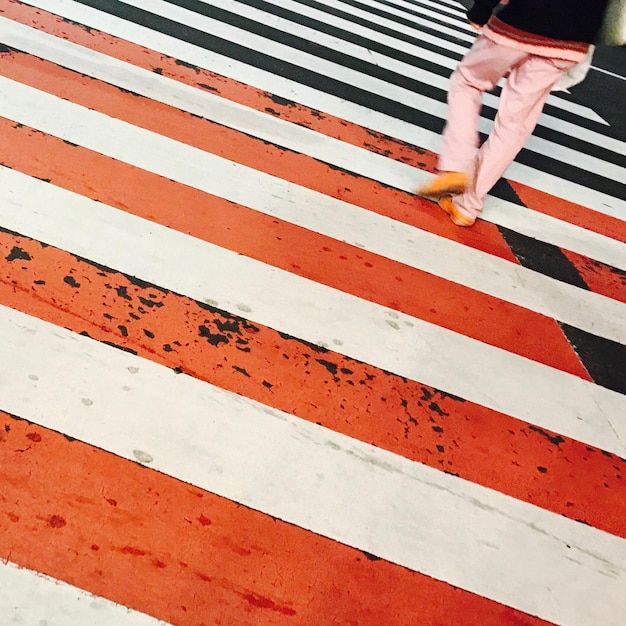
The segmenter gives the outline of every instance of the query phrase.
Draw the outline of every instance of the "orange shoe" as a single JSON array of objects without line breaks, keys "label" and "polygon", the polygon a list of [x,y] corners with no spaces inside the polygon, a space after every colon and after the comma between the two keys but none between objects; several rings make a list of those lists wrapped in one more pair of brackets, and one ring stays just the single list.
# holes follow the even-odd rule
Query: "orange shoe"
[{"label": "orange shoe", "polygon": [[437,202],[441,198],[445,196],[459,195],[467,191],[470,180],[468,175],[461,172],[444,172],[429,182],[417,189],[416,194],[421,197]]},{"label": "orange shoe", "polygon": [[439,206],[447,213],[453,223],[459,226],[467,227],[473,225],[476,219],[460,212],[454,204],[451,196],[445,196],[440,198],[438,202]]}]

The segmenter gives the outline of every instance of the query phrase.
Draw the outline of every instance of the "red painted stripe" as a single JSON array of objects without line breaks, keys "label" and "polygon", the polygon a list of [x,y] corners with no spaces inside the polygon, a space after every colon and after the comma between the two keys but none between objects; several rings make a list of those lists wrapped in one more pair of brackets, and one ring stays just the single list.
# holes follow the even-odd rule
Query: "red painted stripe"
[{"label": "red painted stripe", "polygon": [[[0,131],[7,139],[8,148],[2,158],[6,165],[73,191],[288,271],[417,317],[490,344],[590,380],[587,372],[557,323],[551,318],[361,249],[193,189],[25,127],[0,119]],[[179,112],[170,123],[182,126],[195,125],[188,131],[201,135],[206,133],[201,120]],[[116,98],[137,101],[137,97],[115,90],[101,94],[109,103]],[[246,150],[266,150],[262,142],[251,140]],[[283,162],[283,169],[290,166],[292,155]],[[173,212],[172,206],[181,207]]]},{"label": "red painted stripe", "polygon": [[[314,109],[281,98],[199,67],[191,67],[175,59],[91,28],[86,29],[45,11],[35,9],[16,0],[7,0],[2,12],[6,17],[68,40],[91,49],[195,87],[206,90],[225,98],[309,128],[316,131],[433,173],[437,163],[437,155],[431,152]],[[514,181],[508,180],[525,205],[532,209],[626,243],[626,231],[623,222],[583,206],[550,195]],[[484,249],[490,243],[496,247],[488,251],[517,262],[496,229],[490,226],[489,238],[461,238],[462,243]],[[415,223],[416,215],[386,212],[390,207],[364,207],[427,229],[440,227],[438,219]],[[453,238],[466,232],[459,233],[459,228],[436,233]],[[424,210],[438,218],[437,210],[426,205]],[[421,200],[415,199],[422,208]]]},{"label": "red painted stripe", "polygon": [[0,502],[0,557],[62,580],[178,626],[207,626],[211,624],[246,626],[341,624],[404,626],[408,624],[471,626],[478,624],[513,624],[539,626],[546,622],[314,534],[77,441],[70,441],[60,434],[0,413],[0,480],[3,487]]},{"label": "red painted stripe", "polygon": [[550,195],[518,182],[508,180],[510,184],[518,196],[527,207],[588,230],[617,240],[621,242],[626,242],[626,223],[621,220],[575,203]]},{"label": "red painted stripe", "polygon": [[0,232],[0,301],[10,307],[98,340],[116,344],[165,366],[179,369],[194,377],[411,459],[573,519],[580,519],[600,529],[626,538],[626,461],[554,433],[545,432],[513,418],[327,350],[319,348],[184,297],[143,283],[27,238]]},{"label": "red painted stripe", "polygon": [[589,288],[594,292],[622,302],[626,303],[626,272],[582,255],[567,250],[563,250],[564,254],[574,266]]}]

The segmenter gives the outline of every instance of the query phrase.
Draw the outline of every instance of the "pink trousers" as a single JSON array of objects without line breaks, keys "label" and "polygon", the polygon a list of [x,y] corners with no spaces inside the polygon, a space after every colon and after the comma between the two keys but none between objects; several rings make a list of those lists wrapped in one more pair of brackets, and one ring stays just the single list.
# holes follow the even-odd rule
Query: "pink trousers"
[{"label": "pink trousers", "polygon": [[[479,37],[451,76],[448,97],[448,113],[439,160],[439,170],[465,172],[475,181],[472,190],[454,198],[454,203],[461,212],[476,218],[482,209],[484,198],[515,158],[533,131],[551,89],[564,71],[576,63],[570,61],[535,55],[499,44],[483,36]],[[508,77],[501,93],[499,107],[491,134],[485,143],[479,148],[478,126],[483,93],[494,88],[498,81],[508,73]]]}]

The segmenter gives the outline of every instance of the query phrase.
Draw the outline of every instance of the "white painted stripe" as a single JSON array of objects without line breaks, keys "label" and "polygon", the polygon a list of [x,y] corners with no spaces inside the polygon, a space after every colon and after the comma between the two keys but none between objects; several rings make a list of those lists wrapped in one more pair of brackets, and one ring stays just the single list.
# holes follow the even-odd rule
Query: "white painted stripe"
[{"label": "white painted stripe", "polygon": [[626,81],[626,76],[620,75],[616,73],[609,71],[605,69],[594,66],[591,66],[591,69],[598,71],[619,79],[624,80]]},{"label": "white painted stripe", "polygon": [[166,625],[164,622],[86,592],[78,588],[28,569],[20,568],[13,563],[0,560],[0,620],[3,626],[21,625],[28,626],[150,626]]},{"label": "white painted stripe", "polygon": [[[415,13],[418,12],[422,15],[432,17],[439,20],[447,22],[449,25],[463,28],[467,31],[471,31],[463,11],[456,9],[450,8],[441,3],[422,1],[419,5],[407,2],[383,3],[372,0],[361,0],[360,4],[370,7],[377,12],[372,15],[374,21],[378,16],[378,12],[382,13],[391,14],[406,20],[411,20],[415,18]],[[430,28],[438,28],[433,23]],[[346,5],[346,10],[349,10],[349,5]],[[208,0],[200,0],[206,3]]]},{"label": "white painted stripe", "polygon": [[143,359],[0,306],[0,342],[10,364],[0,388],[0,407],[37,423],[134,461],[139,453],[156,470],[311,531],[563,626],[622,626],[626,607],[626,541],[617,537],[286,414]]},{"label": "white painted stripe", "polygon": [[[462,32],[453,28],[448,28],[439,24],[435,24],[429,19],[410,14],[399,9],[370,0],[367,5],[372,8],[413,22],[415,27],[407,26],[396,21],[365,10],[360,9],[337,0],[320,0],[321,4],[341,10],[354,16],[365,19],[398,32],[419,38],[423,35],[419,28],[424,27],[437,31],[458,41],[467,43],[459,46],[452,44],[456,48],[467,49],[476,37],[472,32]],[[443,17],[440,13],[434,13],[422,8],[416,7],[426,15],[430,14],[439,19]],[[449,43],[447,39],[443,44],[448,47]],[[439,46],[443,42],[439,40]],[[207,0],[200,0],[206,3]]]},{"label": "white painted stripe", "polygon": [[[464,12],[464,8],[462,3],[457,0],[421,0],[427,4],[438,6],[443,6],[452,9],[458,9]],[[410,3],[411,3],[411,0],[406,0]]]},{"label": "white painted stripe", "polygon": [[[0,87],[5,87],[0,95],[0,113],[14,120],[163,176],[360,247],[365,246],[371,251],[526,307],[595,334],[626,343],[626,305],[595,293],[579,289],[487,254],[319,193],[89,110],[10,81],[5,84],[0,78]],[[336,141],[338,154],[368,157],[360,171],[377,168],[382,157]],[[615,258],[623,257],[624,244],[596,235],[595,258],[605,258],[612,245]],[[585,243],[587,252],[594,234],[559,221],[562,233]],[[223,105],[227,114],[236,120],[241,106],[208,95],[210,108],[215,112]],[[312,132],[283,122],[280,133],[265,136],[278,141],[291,134]],[[3,169],[4,191],[18,188],[22,179],[10,170]],[[258,135],[263,123],[276,124],[273,117],[255,113],[261,120],[252,119],[249,125]],[[398,171],[399,182],[406,185],[403,175],[412,177],[415,170],[400,163],[393,162]],[[148,80],[184,87],[150,72],[143,72]],[[539,223],[536,228],[549,231],[550,223]],[[123,73],[113,64],[109,71],[119,76]],[[202,114],[206,109],[202,104],[195,112]],[[166,93],[165,84],[154,90]],[[206,94],[191,90],[204,99]],[[242,130],[249,131],[247,126],[238,124]],[[512,213],[511,206],[501,209]],[[521,215],[526,210],[515,207]],[[341,167],[347,163],[335,160]],[[311,145],[319,145],[313,138]]]},{"label": "white painted stripe", "polygon": [[[368,59],[374,64],[446,91],[448,87],[448,79],[372,51],[268,14],[262,11],[229,0],[220,7],[272,27],[276,27],[360,60]],[[626,149],[626,143],[597,133],[543,113],[538,124],[602,147],[622,154]],[[595,170],[597,163],[593,160],[576,164],[579,152],[542,139],[535,142],[532,136],[527,144],[528,148],[578,166],[588,171],[594,171],[603,176],[611,178],[611,173],[602,168]],[[452,69],[457,65],[453,60],[409,44],[403,45],[410,53]],[[444,119],[446,110],[445,104],[427,97],[418,108]],[[561,99],[550,100],[553,106],[567,109],[589,119],[589,109]],[[164,5],[175,14],[182,12],[189,16],[185,23],[194,27],[198,17],[195,13],[173,6]],[[415,93],[393,86],[404,94],[403,102],[409,106],[416,106]],[[320,70],[329,75],[332,68],[339,71],[338,79],[343,80],[341,66],[328,62],[322,62],[326,66]],[[305,68],[315,69],[316,57],[301,52]],[[492,94],[484,94],[485,104],[493,108],[498,107],[498,97]],[[138,2],[138,6],[151,11],[158,6],[154,2]],[[388,45],[396,48],[403,43],[386,36]],[[208,26],[208,32],[216,33],[216,25],[222,23],[217,21]],[[484,118],[481,130],[489,129],[491,122]],[[304,13],[315,10],[301,5]],[[352,76],[365,76],[360,73],[349,70]],[[245,38],[248,33],[237,29]],[[257,41],[268,41],[258,37]],[[355,25],[347,24],[352,30]],[[355,82],[347,80],[349,85]]]},{"label": "white painted stripe", "polygon": [[[626,344],[626,305],[601,295],[574,287],[520,266],[415,228],[357,208],[345,203],[317,201],[315,195],[307,197],[290,194],[289,187],[281,189],[270,184],[270,193],[265,192],[267,180],[251,178],[240,186],[255,189],[254,209],[367,250],[534,311],[594,334]],[[8,215],[0,208],[6,226],[23,233],[24,223],[17,215],[12,217],[15,207],[15,198],[32,196],[32,186],[38,184],[28,177],[3,167],[0,171],[0,198],[8,207]],[[210,167],[217,179],[227,178],[229,166],[222,167],[217,163]],[[62,189],[53,188],[51,199],[60,204],[65,201]],[[20,215],[29,210],[29,205],[25,202],[20,211]],[[238,174],[235,179],[240,182],[245,179]],[[45,187],[40,193],[47,193],[51,190]]]},{"label": "white painted stripe", "polygon": [[[61,15],[66,18],[101,30],[179,59],[221,74],[276,95],[328,113],[426,149],[437,151],[440,143],[440,136],[419,127],[327,94],[231,59],[185,43],[176,39],[67,0],[30,0],[31,4]],[[603,193],[574,184],[514,162],[507,172],[513,179],[560,198],[592,208],[597,211],[626,220],[626,202]],[[506,226],[507,215],[502,215],[502,225]]]},{"label": "white painted stripe", "polygon": [[[588,208],[626,222],[626,199],[616,197],[594,190],[572,181],[563,179],[542,171],[514,161],[505,172],[506,178],[526,185],[534,189],[565,200]],[[503,216],[500,224],[512,228],[515,222],[508,222],[507,218]],[[490,200],[489,195],[485,203],[485,207],[489,206]],[[551,200],[546,198],[545,203]]]},{"label": "white painted stripe", "polygon": [[[430,61],[448,69],[452,69],[458,64],[456,60],[442,54],[435,53],[416,44],[412,44],[403,40],[395,38],[362,25],[325,12],[315,8],[301,4],[293,0],[266,0],[266,3],[275,5],[292,11],[346,31],[393,48],[401,52],[407,53]],[[420,42],[429,43],[441,47],[442,40],[424,33],[420,37]],[[466,50],[464,47],[460,54]]]},{"label": "white painted stripe", "polygon": [[[575,102],[563,99],[558,92],[552,92],[547,99],[546,104],[550,105],[575,114],[585,119],[602,124],[609,127],[611,125],[597,113],[588,107],[579,104]],[[566,127],[564,125],[569,123],[544,113],[540,116],[539,125],[550,127],[547,121],[548,116],[551,120],[556,120],[560,121],[559,128],[562,129]],[[591,136],[596,134],[581,126],[579,126],[575,136],[582,140],[589,141]],[[617,140],[604,134],[597,134],[598,136],[603,138],[603,141],[608,138],[611,144]],[[573,123],[572,126],[577,126]]]},{"label": "white painted stripe", "polygon": [[[288,59],[292,63],[376,94],[382,94],[391,99],[445,120],[447,107],[445,103],[341,65],[289,47],[241,29],[159,0],[127,0],[132,5],[161,15],[185,25],[200,29],[244,46],[280,59]],[[313,30],[230,0],[222,0],[223,7],[254,20],[300,36],[305,36],[311,41],[336,49],[341,48],[356,59],[371,59],[374,64],[389,69],[399,69],[407,76],[413,75],[418,79],[446,91],[448,83],[446,79],[365,49],[324,35]],[[570,148],[533,136],[526,143],[526,148],[567,164],[612,180],[626,180],[626,169]],[[486,94],[484,102],[497,108],[498,99],[490,94]],[[482,118],[480,129],[488,132],[492,125],[490,120]]]},{"label": "white painted stripe", "polygon": [[[372,8],[368,12],[370,21],[377,24],[379,19],[385,15],[392,15],[405,21],[412,22],[418,27],[425,26],[432,30],[437,30],[458,40],[467,42],[468,47],[473,42],[475,35],[462,11],[446,7],[442,3],[422,2],[418,5],[406,2],[388,3],[383,3],[372,0],[363,0],[358,4]],[[452,28],[448,28],[432,22],[430,18],[444,22]],[[344,3],[345,11],[351,13],[355,11],[354,7]],[[391,23],[397,28],[399,23],[392,18]],[[212,3],[208,0],[199,0],[206,4]],[[442,41],[443,47],[448,42]]]},{"label": "white painted stripe", "polygon": [[[420,0],[421,5],[432,7],[441,17],[445,17],[441,14],[445,13],[451,17],[457,17],[467,23],[465,12],[465,9],[459,4],[457,4],[458,8],[440,1],[424,0]],[[402,0],[397,0],[393,3],[400,8],[404,8],[412,10],[416,10],[418,7],[413,3]],[[362,4],[369,4],[369,0],[361,0]]]},{"label": "white painted stripe", "polygon": [[[433,41],[426,33],[411,33],[409,28],[386,18],[376,16],[336,0],[318,0],[320,4],[339,9],[358,17],[375,22],[402,33],[415,36],[420,40],[439,46],[443,44],[446,49],[463,55],[477,36],[472,29],[467,26],[466,9],[459,3],[460,11],[446,8],[440,3],[430,2],[423,0],[422,4],[433,6],[434,11],[406,3],[397,3],[413,10],[418,10],[425,15],[431,15],[438,19],[447,19],[453,25],[465,28],[467,36],[457,36],[457,39],[465,39],[469,44],[459,46],[447,41],[443,43],[441,39]],[[607,122],[593,110],[578,104],[564,100],[555,95],[548,98],[548,104],[555,106],[608,126]],[[409,19],[432,29],[439,29],[438,25],[427,21],[415,20],[414,16],[399,9],[392,10],[386,5],[370,0],[361,0],[363,4]],[[329,24],[339,20],[343,22],[348,22],[334,16],[322,13]],[[550,127],[544,120],[550,115],[544,114],[538,124]],[[299,13],[308,14],[309,6],[296,9]],[[376,40],[383,35],[370,30],[372,39]],[[359,25],[355,24],[348,28],[349,32],[358,32]],[[443,15],[441,11],[449,11],[459,18]],[[273,3],[282,4],[282,0],[265,0]],[[396,46],[399,50],[403,42],[397,41]],[[591,68],[611,74],[593,66]],[[451,34],[448,28],[441,31]],[[210,4],[207,0],[200,1]],[[557,117],[551,119],[560,121]],[[445,68],[449,66],[442,64]]]},{"label": "white painted stripe", "polygon": [[[342,346],[342,352],[351,357],[448,392],[537,425],[626,457],[626,421],[620,419],[626,412],[626,396],[489,345],[254,260],[40,181],[17,175],[29,184],[12,188],[0,207],[0,220],[4,227],[170,290],[235,313],[243,312],[253,321],[321,346]],[[162,156],[143,146],[156,162]],[[193,161],[186,161],[190,170],[200,166]]]},{"label": "white painted stripe", "polygon": [[[438,110],[443,104],[419,94],[313,55],[249,32],[245,30],[167,3],[160,0],[128,0],[127,3],[183,24],[213,34],[222,38],[278,59],[288,59],[290,63],[303,67],[372,93],[383,94],[389,98],[420,110],[424,110],[436,115]],[[258,10],[250,9],[244,5],[240,9],[242,13],[249,13],[259,19],[282,25],[283,29],[302,31],[306,28],[276,17],[270,16]],[[312,39],[319,35],[321,40],[323,34],[306,29]]]},{"label": "white painted stripe", "polygon": [[[493,196],[487,196],[481,218],[537,240],[549,243],[559,247],[605,263],[616,268],[626,271],[626,245],[618,241],[581,228],[563,220],[557,219],[545,214],[528,209]],[[603,245],[609,246],[604,252],[600,252]],[[582,252],[583,247],[587,247],[587,252]]]},{"label": "white painted stripe", "polygon": [[[332,25],[336,25],[358,34],[368,33],[368,37],[374,40],[379,36],[381,42],[394,41],[401,51],[405,45],[410,45],[402,40],[389,37],[370,28],[365,27],[351,21],[302,5],[297,7],[297,11],[305,15],[311,15]],[[400,27],[397,23],[381,17],[373,20],[371,15],[361,10],[348,7],[356,17],[362,18],[378,25],[409,36],[417,41],[441,47],[442,39],[429,33]],[[462,56],[469,47],[468,43],[461,45],[446,41],[445,49],[450,52]],[[280,0],[268,0],[275,4],[280,5]],[[330,2],[330,6],[334,8],[340,4]],[[412,49],[417,46],[411,46]]]},{"label": "white painted stripe", "polygon": [[[138,69],[105,55],[100,54],[0,17],[0,32],[5,42],[46,58],[65,66],[214,120],[253,135],[325,161],[379,181],[412,192],[424,180],[425,174],[402,163],[394,161],[288,123],[196,90],[153,73]],[[619,247],[614,261],[606,261],[614,265],[625,258],[620,247],[613,241],[607,249],[599,236],[580,235],[581,231],[541,214],[535,214],[532,223],[528,220],[530,212],[491,197],[486,203],[485,218],[510,228],[512,220],[519,231],[581,253],[599,260],[607,260],[607,251]]]},{"label": "white painted stripe", "polygon": [[[304,128],[295,127],[289,123],[236,104],[225,102],[220,98],[197,90],[153,73],[135,68],[125,63],[7,19],[0,18],[0,33],[5,44],[50,60],[60,65],[122,87],[151,98],[189,111],[250,134],[393,186],[413,192],[415,185],[416,171],[407,165],[385,159],[373,153],[357,149]],[[546,144],[546,150],[550,151],[550,146]],[[226,112],[236,111],[235,115]]]}]

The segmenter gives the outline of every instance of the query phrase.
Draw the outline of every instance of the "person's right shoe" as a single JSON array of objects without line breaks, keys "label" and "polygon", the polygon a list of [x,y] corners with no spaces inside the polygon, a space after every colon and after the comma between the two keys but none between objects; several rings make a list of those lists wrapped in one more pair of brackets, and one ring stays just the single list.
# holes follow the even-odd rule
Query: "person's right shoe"
[{"label": "person's right shoe", "polygon": [[417,189],[416,194],[419,196],[435,202],[446,196],[460,195],[464,193],[468,190],[470,180],[468,175],[461,172],[444,172]]},{"label": "person's right shoe", "polygon": [[473,225],[476,219],[472,217],[460,212],[454,203],[452,197],[448,196],[441,197],[438,202],[439,206],[447,213],[453,223],[459,226],[467,227]]}]

